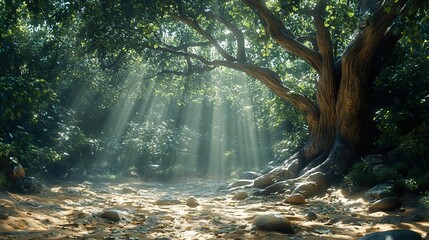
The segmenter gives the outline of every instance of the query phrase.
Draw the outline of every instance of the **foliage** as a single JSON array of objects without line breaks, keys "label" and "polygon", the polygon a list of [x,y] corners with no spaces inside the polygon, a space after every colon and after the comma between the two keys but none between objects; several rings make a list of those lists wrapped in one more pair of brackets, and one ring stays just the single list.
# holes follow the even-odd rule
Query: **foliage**
[{"label": "foliage", "polygon": [[410,166],[404,162],[383,162],[374,164],[374,162],[366,161],[360,161],[354,165],[351,171],[344,178],[346,184],[350,187],[364,187],[366,188],[375,186],[376,184],[385,183],[394,183],[394,191],[399,194],[405,191],[420,193],[429,190],[429,173],[426,171],[416,166]]},{"label": "foliage", "polygon": [[[180,155],[185,155],[189,140],[189,129],[185,127],[171,127],[172,122],[162,122],[159,124],[155,122],[146,121],[142,123],[136,123],[132,122],[128,124],[128,129],[127,133],[124,137],[122,143],[123,147],[122,152],[123,163],[126,162],[125,166],[135,167],[139,173],[144,177],[146,175],[159,175],[170,176],[172,175],[171,171],[176,159],[180,159]],[[150,172],[155,165],[159,165],[160,174],[154,174]]]}]

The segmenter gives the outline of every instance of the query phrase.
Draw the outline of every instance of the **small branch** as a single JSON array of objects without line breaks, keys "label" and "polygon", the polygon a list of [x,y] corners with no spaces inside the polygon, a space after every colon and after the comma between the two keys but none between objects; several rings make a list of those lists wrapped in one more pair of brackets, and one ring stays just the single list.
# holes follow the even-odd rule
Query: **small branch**
[{"label": "small branch", "polygon": [[235,25],[218,15],[212,12],[207,12],[203,15],[205,15],[214,19],[220,22],[226,26],[234,35],[236,39],[237,43],[237,59],[242,62],[246,62],[245,45],[245,40],[244,35],[240,29]]},{"label": "small branch", "polygon": [[108,64],[104,64],[100,66],[103,69],[108,69],[112,68],[119,63],[121,59],[125,56],[126,52],[123,50],[121,50],[114,60],[110,63]]},{"label": "small branch", "polygon": [[311,36],[300,36],[302,37],[297,37],[296,40],[302,43],[309,42],[310,42],[313,47],[313,50],[317,52],[319,51],[316,38]]},{"label": "small branch", "polygon": [[209,33],[203,29],[201,27],[196,21],[185,16],[180,15],[182,16],[173,16],[175,19],[180,21],[184,23],[196,31],[202,36],[208,40],[215,48],[220,55],[224,58],[229,61],[234,61],[238,60],[236,58],[232,56],[224,50],[213,36]]}]

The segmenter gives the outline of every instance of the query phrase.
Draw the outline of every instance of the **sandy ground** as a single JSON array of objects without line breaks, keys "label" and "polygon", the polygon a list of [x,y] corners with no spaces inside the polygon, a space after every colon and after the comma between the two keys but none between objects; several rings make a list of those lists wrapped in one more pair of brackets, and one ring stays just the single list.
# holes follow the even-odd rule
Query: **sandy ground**
[{"label": "sandy ground", "polygon": [[[25,195],[0,192],[0,239],[135,239],[276,239],[356,239],[370,232],[394,229],[409,229],[419,232],[424,238],[429,231],[429,215],[415,208],[415,199],[403,198],[403,208],[390,212],[368,212],[369,203],[362,199],[362,193],[354,196],[345,196],[342,190],[331,188],[326,195],[308,199],[308,203],[303,205],[291,205],[283,203],[284,196],[252,197],[240,201],[231,199],[233,194],[215,192],[222,182],[211,181],[203,183],[196,179],[184,179],[171,183],[155,183],[145,182],[135,179],[123,179],[110,182],[60,182],[46,184],[46,192],[34,195]],[[276,232],[267,232],[256,230],[252,225],[253,217],[267,213],[279,213],[289,218],[294,224],[297,230],[295,234],[284,234]],[[100,217],[100,213],[107,209],[114,209],[120,213],[121,221],[112,222]],[[156,205],[156,201],[164,196],[182,201],[173,205]],[[190,196],[195,196],[200,204],[197,208],[186,207],[185,200]],[[412,221],[411,217],[417,210],[426,220],[419,222]],[[313,221],[307,220],[306,215],[310,212],[316,213],[318,218]]]}]

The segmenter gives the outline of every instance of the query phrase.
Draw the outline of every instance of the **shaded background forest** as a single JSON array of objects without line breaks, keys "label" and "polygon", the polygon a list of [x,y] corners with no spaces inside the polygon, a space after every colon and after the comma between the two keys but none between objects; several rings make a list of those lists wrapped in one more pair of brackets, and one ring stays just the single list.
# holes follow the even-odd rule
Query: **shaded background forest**
[{"label": "shaded background forest", "polygon": [[[146,58],[154,57],[130,53],[116,56],[111,62],[101,50],[95,51],[84,43],[87,36],[80,27],[80,22],[51,23],[31,11],[31,7],[23,3],[11,16],[11,11],[1,3],[0,23],[0,160],[16,159],[24,166],[28,175],[66,179],[78,179],[96,176],[110,177],[135,175],[166,180],[176,177],[191,176],[230,178],[245,170],[261,171],[284,160],[305,143],[307,131],[303,116],[259,83],[242,74],[223,69],[192,77],[188,82],[166,74],[161,78],[146,78],[155,66],[147,64]],[[391,55],[372,89],[372,105],[375,143],[372,152],[399,159],[381,178],[400,179],[416,190],[429,191],[429,77],[428,25],[420,26],[424,34],[414,42],[406,37]],[[315,83],[305,79],[314,78],[302,61],[290,61],[286,81],[297,82],[301,92],[311,96]],[[365,172],[365,166],[359,162],[351,176],[356,182],[360,172]],[[5,172],[0,177],[0,185],[5,185],[7,181]],[[277,50],[268,44],[260,52]]]}]

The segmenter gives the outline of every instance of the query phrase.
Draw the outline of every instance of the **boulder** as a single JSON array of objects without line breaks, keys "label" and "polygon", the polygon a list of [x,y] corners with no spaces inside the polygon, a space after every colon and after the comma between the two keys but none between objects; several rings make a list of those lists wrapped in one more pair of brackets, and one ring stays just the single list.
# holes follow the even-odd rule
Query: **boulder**
[{"label": "boulder", "polygon": [[370,200],[379,200],[383,198],[394,196],[393,189],[393,184],[385,183],[383,184],[379,184],[375,186],[367,191],[366,191],[364,195],[365,199]]},{"label": "boulder", "polygon": [[321,189],[320,191],[327,189],[329,185],[327,180],[326,175],[320,172],[316,172],[311,174],[306,178],[307,180],[307,182],[312,182],[316,183],[317,186]]},{"label": "boulder", "polygon": [[312,197],[324,190],[318,186],[315,182],[305,182],[300,184],[299,184],[292,193],[292,194],[296,194],[299,193],[308,198],[308,197]]},{"label": "boulder", "polygon": [[394,209],[400,206],[401,204],[400,200],[396,197],[387,197],[382,199],[381,199],[373,203],[369,208],[370,211],[389,211]]},{"label": "boulder", "polygon": [[257,229],[265,231],[275,231],[290,234],[294,233],[294,231],[292,223],[285,217],[278,214],[268,214],[264,215],[260,215],[255,217],[253,221],[253,224]]},{"label": "boulder", "polygon": [[422,237],[417,233],[413,231],[409,230],[389,230],[389,231],[370,233],[358,239],[361,240],[422,240]]},{"label": "boulder", "polygon": [[15,193],[30,194],[34,194],[42,192],[44,188],[41,182],[37,179],[33,177],[22,177],[12,181],[10,188],[10,191]]}]

